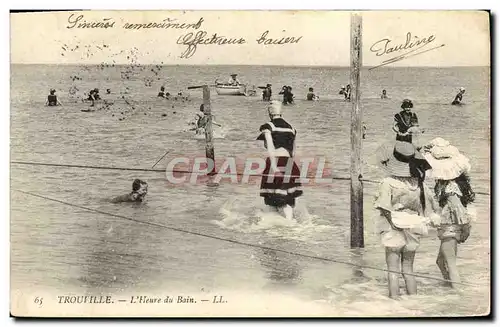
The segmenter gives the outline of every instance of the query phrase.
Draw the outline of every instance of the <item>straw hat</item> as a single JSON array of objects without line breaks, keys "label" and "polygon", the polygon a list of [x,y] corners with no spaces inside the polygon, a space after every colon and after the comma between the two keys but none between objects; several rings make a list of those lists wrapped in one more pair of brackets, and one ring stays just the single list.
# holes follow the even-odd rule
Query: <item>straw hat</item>
[{"label": "straw hat", "polygon": [[396,141],[395,144],[386,144],[380,147],[377,152],[377,162],[381,169],[391,176],[402,177],[411,177],[413,176],[410,171],[410,161],[418,162],[420,170],[425,171],[432,168],[419,151],[416,150],[415,146],[408,142]]},{"label": "straw hat", "polygon": [[455,179],[462,174],[470,171],[471,167],[469,159],[459,152],[457,148],[453,146],[447,141],[441,138],[436,138],[429,143],[425,148],[426,152],[424,156],[431,166],[432,168],[430,176],[436,179],[449,180]]},{"label": "straw hat", "polygon": [[281,115],[282,113],[282,105],[281,101],[275,100],[271,100],[267,108],[270,115]]}]

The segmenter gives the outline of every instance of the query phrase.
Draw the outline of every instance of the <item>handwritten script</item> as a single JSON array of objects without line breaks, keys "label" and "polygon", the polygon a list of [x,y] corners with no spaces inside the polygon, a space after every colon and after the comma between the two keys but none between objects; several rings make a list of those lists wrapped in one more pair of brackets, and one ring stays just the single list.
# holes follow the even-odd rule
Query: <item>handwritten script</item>
[{"label": "handwritten script", "polygon": [[[186,59],[192,57],[196,52],[199,45],[242,45],[248,43],[244,37],[219,35],[219,33],[210,33],[205,30],[201,30],[202,26],[205,21],[203,17],[194,22],[183,22],[170,18],[166,18],[160,21],[143,23],[125,22],[121,27],[126,30],[156,29],[175,30],[192,30],[181,35],[177,39],[176,44],[185,46],[184,52],[183,50],[179,57]],[[112,29],[117,26],[116,21],[110,17],[103,18],[99,20],[87,20],[83,14],[72,14],[68,17],[66,29]],[[257,44],[265,46],[273,46],[299,43],[304,36],[270,36],[270,31],[266,30],[259,35],[255,40]]]},{"label": "handwritten script", "polygon": [[435,35],[431,35],[421,38],[409,32],[406,35],[405,43],[397,43],[388,38],[384,38],[373,43],[369,50],[377,56],[385,56],[392,53],[398,53],[398,55],[383,61],[382,64],[371,68],[369,70],[382,66],[414,56],[445,46],[444,44],[438,45],[434,47],[428,47],[428,45],[433,43],[436,39]]}]

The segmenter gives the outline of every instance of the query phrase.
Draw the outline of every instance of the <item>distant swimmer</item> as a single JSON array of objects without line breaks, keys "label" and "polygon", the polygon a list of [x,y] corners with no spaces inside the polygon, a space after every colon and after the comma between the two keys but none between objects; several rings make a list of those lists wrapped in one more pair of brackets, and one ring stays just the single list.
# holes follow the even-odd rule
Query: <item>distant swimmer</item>
[{"label": "distant swimmer", "polygon": [[388,92],[384,89],[382,92],[381,97],[381,99],[387,99],[388,98],[387,93]]},{"label": "distant swimmer", "polygon": [[366,125],[363,121],[362,126],[362,138],[365,139],[366,137],[367,126]]},{"label": "distant swimmer", "polygon": [[237,74],[230,74],[231,78],[229,80],[227,84],[237,86],[241,85],[240,84],[240,83],[237,78]]},{"label": "distant swimmer", "polygon": [[167,100],[170,96],[170,93],[166,92],[165,91],[165,87],[163,86],[160,87],[160,91],[157,96],[158,97],[167,98]]},{"label": "distant swimmer", "polygon": [[396,140],[405,142],[412,143],[412,136],[409,130],[411,127],[418,126],[419,122],[416,113],[412,112],[413,105],[412,101],[408,99],[404,99],[401,106],[403,110],[398,113],[394,115],[394,122],[393,129],[396,134]]},{"label": "distant swimmer", "polygon": [[88,100],[92,102],[91,106],[94,106],[95,103],[94,102],[101,99],[99,94],[99,90],[97,87],[89,92]]},{"label": "distant swimmer", "polygon": [[261,133],[257,139],[264,141],[264,145],[267,150],[268,156],[266,160],[266,166],[262,177],[260,189],[260,196],[264,198],[264,203],[272,209],[281,213],[288,219],[293,219],[296,198],[303,194],[302,187],[300,180],[300,172],[299,168],[293,159],[295,152],[295,148],[296,130],[287,122],[282,117],[282,103],[277,100],[273,100],[267,108],[270,120],[259,128]]},{"label": "distant swimmer", "polygon": [[351,88],[349,84],[348,83],[347,87],[342,86],[339,92],[340,95],[344,95],[344,100],[346,101],[350,101]]},{"label": "distant swimmer", "polygon": [[311,87],[310,87],[308,92],[306,98],[308,101],[315,101],[319,100],[319,97],[314,93],[314,89]]},{"label": "distant swimmer", "polygon": [[281,91],[280,91],[279,95],[283,95],[283,100],[282,102],[284,105],[291,104],[294,102],[294,96],[292,92],[292,87],[290,86],[285,86],[287,85],[283,86]]},{"label": "distant swimmer", "polygon": [[462,104],[462,99],[465,92],[465,88],[461,87],[460,86],[459,92],[455,97],[455,98],[452,103],[452,105],[458,105]]},{"label": "distant swimmer", "polygon": [[271,84],[267,84],[265,89],[264,89],[262,93],[263,101],[269,101],[271,100],[272,92]]},{"label": "distant swimmer", "polygon": [[56,90],[54,89],[50,89],[49,93],[50,93],[47,98],[46,106],[60,106],[62,105],[55,94]]},{"label": "distant swimmer", "polygon": [[349,83],[346,87],[346,91],[345,98],[346,96],[345,100],[347,101],[350,101],[351,99],[351,87]]},{"label": "distant swimmer", "polygon": [[111,90],[109,89],[107,89],[106,92],[106,94],[111,94]]},{"label": "distant swimmer", "polygon": [[111,200],[112,203],[131,202],[145,202],[145,198],[147,194],[148,190],[148,186],[147,182],[139,179],[135,179],[132,185],[132,192],[127,194],[116,197]]},{"label": "distant swimmer", "polygon": [[[200,109],[201,114],[198,113],[196,116],[196,124],[195,122],[196,128],[195,126],[194,131],[195,129],[197,134],[204,132],[208,122],[208,114],[207,116],[204,110],[204,104],[201,104]],[[221,125],[216,122],[215,123],[215,118],[216,117],[212,116],[212,124],[218,126],[218,127],[222,127],[222,125]]]}]

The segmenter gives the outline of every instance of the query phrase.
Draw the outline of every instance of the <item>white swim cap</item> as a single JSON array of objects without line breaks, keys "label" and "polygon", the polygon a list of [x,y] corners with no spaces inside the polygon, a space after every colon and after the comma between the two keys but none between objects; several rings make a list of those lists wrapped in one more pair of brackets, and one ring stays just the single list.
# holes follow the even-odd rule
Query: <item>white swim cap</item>
[{"label": "white swim cap", "polygon": [[268,113],[272,115],[280,115],[282,112],[282,105],[281,101],[277,100],[273,100],[269,103],[268,108]]}]

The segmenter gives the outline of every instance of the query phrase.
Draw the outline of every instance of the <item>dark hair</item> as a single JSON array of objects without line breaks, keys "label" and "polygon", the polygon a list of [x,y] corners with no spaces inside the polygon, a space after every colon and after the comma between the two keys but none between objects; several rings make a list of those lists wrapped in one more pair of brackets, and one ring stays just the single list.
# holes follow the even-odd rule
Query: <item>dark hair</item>
[{"label": "dark hair", "polygon": [[402,109],[409,108],[413,108],[413,104],[411,100],[406,99],[402,101],[401,107]]},{"label": "dark hair", "polygon": [[204,111],[204,104],[201,104],[200,107],[200,111]]},{"label": "dark hair", "polygon": [[309,89],[310,92],[313,92],[313,88],[311,86]]},{"label": "dark hair", "polygon": [[[451,181],[455,182],[459,188],[463,196],[459,196],[461,202],[464,207],[467,207],[468,204],[474,202],[475,198],[475,194],[470,184],[470,180],[469,176],[464,173]],[[439,202],[440,207],[444,207],[448,198],[448,194],[445,193],[446,186],[449,184],[450,180],[437,180],[434,190],[437,198]]]},{"label": "dark hair", "polygon": [[132,185],[132,191],[136,192],[137,191],[140,189],[142,183],[143,184],[148,184],[144,181],[139,179],[135,179]]}]

